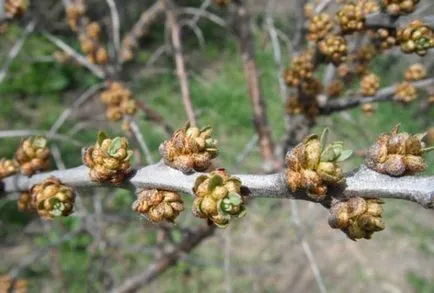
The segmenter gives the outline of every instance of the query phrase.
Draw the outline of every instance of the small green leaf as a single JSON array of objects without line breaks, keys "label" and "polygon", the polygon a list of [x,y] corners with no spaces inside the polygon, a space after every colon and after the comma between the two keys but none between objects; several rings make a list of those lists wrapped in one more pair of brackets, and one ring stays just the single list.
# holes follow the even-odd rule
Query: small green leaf
[{"label": "small green leaf", "polygon": [[228,198],[231,204],[238,206],[239,205],[242,203],[242,199],[240,195],[236,193],[232,192],[228,195]]},{"label": "small green leaf", "polygon": [[247,211],[245,207],[243,207],[245,206],[241,207],[241,210],[237,217],[240,218],[244,217],[247,213]]},{"label": "small green leaf", "polygon": [[104,140],[108,138],[108,137],[103,131],[99,131],[97,136],[97,140],[96,142],[98,146],[100,146]]},{"label": "small green leaf", "polygon": [[128,150],[127,152],[127,156],[125,157],[124,161],[126,161],[130,160],[133,154],[133,151],[132,150]]},{"label": "small green leaf", "polygon": [[223,178],[221,176],[217,175],[213,175],[210,179],[208,185],[208,191],[213,191],[217,186],[221,186],[223,183]]},{"label": "small green leaf", "polygon": [[322,150],[325,148],[328,137],[328,128],[325,128],[322,133],[320,137],[320,141],[321,149]]},{"label": "small green leaf", "polygon": [[349,158],[353,153],[353,151],[348,149],[344,149],[346,150],[342,150],[339,157],[338,157],[336,161],[339,162],[343,161]]},{"label": "small green leaf", "polygon": [[331,162],[335,160],[336,156],[336,155],[332,146],[333,145],[328,145],[325,149],[321,154],[320,161],[325,162]]},{"label": "small green leaf", "polygon": [[212,130],[212,127],[208,125],[203,127],[200,129],[200,132],[206,132],[204,131]]},{"label": "small green leaf", "polygon": [[47,141],[44,137],[40,136],[36,136],[36,138],[35,136],[32,142],[32,146],[36,147],[37,148],[42,148],[46,147],[47,143]]},{"label": "small green leaf", "polygon": [[115,137],[112,141],[107,151],[110,156],[112,156],[116,155],[116,154],[120,148],[122,144],[122,138],[120,137]]}]

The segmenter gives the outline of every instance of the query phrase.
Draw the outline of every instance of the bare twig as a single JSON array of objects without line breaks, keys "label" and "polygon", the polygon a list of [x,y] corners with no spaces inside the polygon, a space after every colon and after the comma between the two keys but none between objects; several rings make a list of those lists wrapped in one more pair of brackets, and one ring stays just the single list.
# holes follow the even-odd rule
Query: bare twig
[{"label": "bare twig", "polygon": [[37,22],[36,20],[31,20],[26,26],[22,34],[15,44],[13,46],[9,52],[7,56],[7,58],[0,71],[0,84],[2,83],[6,76],[10,66],[18,55],[21,50],[22,49],[25,42],[29,36],[34,30],[36,26]]},{"label": "bare twig", "polygon": [[[35,136],[35,135],[40,136],[48,136],[48,134],[46,131],[38,130],[2,130],[4,131],[0,131],[0,138],[16,137]],[[71,137],[59,134],[52,134],[51,137],[54,140],[56,140],[64,142],[71,143],[76,146],[81,146],[84,145],[80,142],[76,140],[71,138]]]},{"label": "bare twig", "polygon": [[88,59],[76,51],[71,47],[60,39],[51,34],[47,32],[44,32],[43,35],[55,45],[64,51],[80,64],[85,67],[89,70],[96,76],[101,79],[105,79],[105,74],[103,70],[102,70],[100,66],[91,63],[87,60]]},{"label": "bare twig", "polygon": [[143,286],[150,283],[168,268],[175,264],[183,254],[187,254],[201,243],[205,239],[213,234],[215,229],[214,225],[210,226],[201,226],[194,230],[193,233],[188,233],[179,244],[174,251],[164,253],[150,265],[148,267],[145,271],[126,279],[120,286],[111,290],[111,293],[128,293],[135,292]]},{"label": "bare twig", "polygon": [[[402,19],[394,17],[386,13],[375,13],[367,16],[365,22],[366,27],[373,28],[386,27],[393,28],[397,28],[404,25],[410,21],[406,18]],[[430,15],[432,16],[421,17],[420,20],[425,24],[433,29],[434,29],[434,16]]]},{"label": "bare twig", "polygon": [[100,90],[106,86],[106,83],[99,83],[94,85],[85,91],[82,95],[77,98],[69,108],[65,109],[52,126],[49,131],[47,135],[48,138],[55,134],[70,116],[73,112],[75,110],[79,107],[91,97]]},{"label": "bare twig", "polygon": [[265,164],[272,164],[272,169],[279,168],[279,164],[274,155],[274,144],[272,138],[271,130],[268,123],[264,99],[262,95],[260,82],[255,59],[255,50],[250,25],[250,17],[242,0],[237,2],[235,21],[236,25],[235,30],[238,31],[238,41],[242,56],[243,62],[244,73],[249,94],[253,110],[253,116],[255,129],[258,134],[259,138],[260,151]]},{"label": "bare twig", "polygon": [[145,155],[146,160],[148,164],[153,164],[154,162],[151,152],[143,136],[137,123],[134,119],[132,119],[129,121],[131,129],[142,150]]},{"label": "bare twig", "polygon": [[[375,96],[367,97],[359,97],[361,96],[353,97],[345,97],[329,101],[327,104],[320,109],[320,115],[327,115],[331,113],[350,109],[366,103],[392,101],[395,93],[395,85],[380,89]],[[428,87],[434,84],[434,78],[427,79],[415,82],[412,84],[417,88],[423,88]]]},{"label": "bare twig", "polygon": [[112,33],[113,43],[116,55],[119,53],[120,49],[120,28],[119,13],[117,9],[116,4],[114,0],[106,0],[110,10],[112,26]]},{"label": "bare twig", "polygon": [[184,107],[189,120],[191,125],[196,126],[196,117],[191,100],[191,96],[188,81],[184,58],[182,51],[182,45],[181,41],[180,30],[176,17],[175,13],[173,10],[172,4],[170,0],[165,0],[165,4],[167,20],[169,26],[171,31],[171,35],[173,50],[173,54],[174,54],[178,78],[180,85]]}]

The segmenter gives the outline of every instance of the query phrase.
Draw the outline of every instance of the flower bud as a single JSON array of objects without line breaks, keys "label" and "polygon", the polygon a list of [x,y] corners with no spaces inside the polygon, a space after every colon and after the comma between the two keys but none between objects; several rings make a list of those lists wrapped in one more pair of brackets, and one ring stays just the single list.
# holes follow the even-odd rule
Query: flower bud
[{"label": "flower bud", "polygon": [[47,141],[44,137],[37,136],[31,137],[25,139],[21,142],[20,146],[17,150],[15,155],[15,159],[20,166],[20,171],[25,175],[32,175],[39,171],[43,171],[48,169],[50,165],[50,159],[49,161],[50,152],[47,146]]},{"label": "flower bud", "polygon": [[7,177],[16,173],[19,171],[19,164],[14,160],[10,160],[5,158],[1,158],[0,161],[0,180],[3,178]]},{"label": "flower bud", "polygon": [[114,184],[120,184],[131,171],[130,160],[132,152],[129,148],[127,139],[123,137],[116,137],[113,139],[108,138],[104,133],[100,132],[98,135],[97,141],[95,145],[86,149],[83,155],[83,163],[90,168],[89,175],[92,181],[100,183],[107,182]]},{"label": "flower bud", "polygon": [[41,183],[34,186],[31,189],[32,207],[35,207],[38,213],[42,218],[47,219],[52,219],[53,217],[66,216],[70,215],[73,210],[75,198],[75,195],[71,187],[64,185],[61,181],[54,177],[50,177]]},{"label": "flower bud", "polygon": [[205,218],[210,220],[220,227],[224,227],[228,225],[231,218],[234,217],[242,217],[245,213],[244,199],[241,194],[241,183],[238,178],[232,177],[223,169],[218,169],[206,175],[199,176],[196,180],[193,190],[196,196],[194,200],[192,209],[194,215],[201,218]]},{"label": "flower bud", "polygon": [[133,210],[146,216],[150,221],[154,222],[158,222],[165,221],[174,222],[180,213],[184,210],[184,206],[182,198],[179,194],[174,192],[154,189],[149,190],[144,190],[139,193],[137,200],[133,203],[132,208]]}]

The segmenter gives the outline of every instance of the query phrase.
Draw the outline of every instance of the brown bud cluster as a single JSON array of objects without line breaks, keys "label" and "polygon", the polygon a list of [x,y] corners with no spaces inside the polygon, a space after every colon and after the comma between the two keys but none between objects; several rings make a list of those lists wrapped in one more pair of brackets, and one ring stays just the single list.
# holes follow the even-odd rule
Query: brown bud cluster
[{"label": "brown bud cluster", "polygon": [[341,95],[344,91],[345,87],[343,81],[338,79],[336,79],[332,81],[331,82],[327,88],[326,90],[329,97],[337,97]]},{"label": "brown bud cluster", "polygon": [[7,177],[16,173],[19,171],[19,164],[14,160],[10,160],[5,158],[1,158],[0,161],[0,180],[3,178]]},{"label": "brown bud cluster", "polygon": [[18,210],[24,212],[30,211],[34,209],[31,193],[26,191],[27,192],[22,192],[19,197],[17,202]]},{"label": "brown bud cluster", "polygon": [[384,230],[385,226],[382,217],[383,208],[382,207],[383,201],[374,198],[370,199],[365,199],[358,197],[354,197],[344,201],[340,201],[334,200],[330,209],[330,213],[328,221],[330,226],[335,229],[341,229],[349,238],[353,240],[365,238],[366,239],[370,239],[373,233]]},{"label": "brown bud cluster", "polygon": [[308,28],[308,32],[307,39],[313,42],[316,42],[322,39],[327,35],[333,30],[333,21],[328,13],[322,13],[318,15],[316,15],[309,20],[307,30]]},{"label": "brown bud cluster", "polygon": [[376,110],[373,104],[371,103],[366,103],[361,106],[361,108],[362,112],[368,116],[372,116],[375,112]]},{"label": "brown bud cluster", "polygon": [[314,17],[315,13],[315,8],[313,4],[314,3],[307,3],[306,5],[305,3],[304,10],[304,14],[308,19]]},{"label": "brown bud cluster", "polygon": [[342,37],[337,35],[328,35],[325,39],[319,42],[319,49],[322,54],[329,60],[336,65],[338,65],[346,60],[348,52],[347,44],[346,40]]},{"label": "brown bud cluster", "polygon": [[133,94],[123,83],[119,82],[111,82],[109,86],[105,91],[101,93],[100,98],[103,103],[107,106],[106,116],[109,120],[114,121],[119,121],[127,115],[134,115],[137,110],[137,104],[133,96]]},{"label": "brown bud cluster", "polygon": [[133,203],[132,208],[135,211],[146,216],[150,221],[155,222],[159,222],[166,221],[173,222],[184,209],[183,201],[181,197],[178,193],[164,190],[150,189],[152,190],[144,190],[139,193],[137,200]]},{"label": "brown bud cluster", "polygon": [[288,86],[293,87],[298,87],[303,80],[307,80],[312,78],[313,74],[314,67],[313,60],[314,54],[312,50],[308,50],[293,58],[291,66],[286,70],[284,74],[284,78]]},{"label": "brown bud cluster", "polygon": [[407,54],[416,53],[421,56],[425,56],[427,54],[428,50],[434,47],[434,34],[432,29],[421,21],[419,20],[413,20],[409,25],[398,30],[397,34],[397,38],[401,45],[401,50]]},{"label": "brown bud cluster", "polygon": [[241,194],[241,182],[238,178],[230,176],[225,169],[218,169],[206,175],[202,175],[197,178],[193,189],[195,196],[192,207],[193,213],[196,217],[207,219],[213,222],[220,227],[224,227],[228,225],[231,218],[236,217],[240,218],[245,215],[245,209],[243,196]]},{"label": "brown bud cluster", "polygon": [[195,171],[205,171],[212,165],[212,160],[218,155],[217,145],[217,141],[211,137],[212,131],[212,127],[205,127],[201,129],[197,127],[191,127],[187,122],[185,127],[176,131],[169,140],[160,145],[160,153],[163,158],[166,165],[179,170],[185,173],[191,173]]},{"label": "brown bud cluster", "polygon": [[416,5],[419,1],[420,0],[382,0],[383,5],[386,9],[387,13],[393,16],[403,15],[404,14],[408,14],[414,12]]},{"label": "brown bud cluster", "polygon": [[79,22],[80,20],[84,15],[86,10],[83,0],[78,0],[70,3],[72,4],[72,5],[66,8],[66,14],[69,26],[73,31],[77,31]]},{"label": "brown bud cluster", "polygon": [[427,73],[425,66],[419,63],[418,63],[410,66],[405,72],[405,79],[408,81],[417,81],[422,79],[426,77]]},{"label": "brown bud cluster", "polygon": [[108,182],[112,184],[120,184],[131,171],[130,159],[133,153],[129,148],[127,139],[123,137],[108,138],[104,133],[100,132],[95,145],[87,148],[84,152],[83,159],[84,164],[90,168],[89,175],[92,181],[99,183]]},{"label": "brown bud cluster", "polygon": [[400,102],[405,103],[409,103],[413,101],[417,98],[417,89],[412,83],[405,81],[396,85],[395,92],[394,100]]},{"label": "brown bud cluster", "polygon": [[7,275],[3,275],[1,276],[0,277],[0,292],[4,293],[8,292],[17,293],[27,293],[28,291],[28,284],[27,280],[22,279],[18,279],[13,282],[13,280]]},{"label": "brown bud cluster", "polygon": [[378,76],[377,75],[373,73],[369,73],[363,77],[360,84],[362,96],[374,96],[377,92],[380,86],[380,80]]},{"label": "brown bud cluster", "polygon": [[399,125],[393,128],[391,133],[385,133],[379,136],[376,143],[369,148],[366,158],[365,163],[367,167],[380,173],[387,174],[391,176],[400,176],[413,174],[424,171],[427,166],[422,156],[424,152],[427,152],[432,149],[425,149],[422,140],[424,134],[411,135],[405,132],[399,132]]},{"label": "brown bud cluster", "polygon": [[285,109],[287,114],[292,115],[297,115],[302,113],[303,111],[303,107],[300,103],[299,98],[298,96],[291,96],[287,98],[285,105]]},{"label": "brown bud cluster", "polygon": [[368,68],[369,62],[373,60],[376,55],[377,51],[374,45],[370,44],[365,44],[360,47],[355,54],[351,56],[351,60],[353,61],[354,65],[354,71],[358,74],[363,75],[368,74]]},{"label": "brown bud cluster", "polygon": [[379,44],[381,50],[384,51],[393,47],[398,43],[395,29],[383,28],[379,28],[376,32],[375,37],[379,40],[380,44],[380,46]]},{"label": "brown bud cluster", "polygon": [[106,64],[109,58],[108,53],[105,47],[101,44],[100,39],[101,29],[100,25],[96,22],[91,22],[86,25],[85,29],[80,31],[79,35],[79,39],[80,45],[82,51],[86,56],[89,62],[93,64]]},{"label": "brown bud cluster", "polygon": [[24,139],[17,150],[15,155],[15,159],[20,166],[20,170],[22,174],[27,175],[32,175],[39,171],[47,170],[50,166],[50,151],[47,145],[47,141],[44,137],[37,136]]},{"label": "brown bud cluster", "polygon": [[29,6],[29,0],[5,0],[4,5],[4,10],[6,17],[11,19],[14,18],[21,17],[27,10]]},{"label": "brown bud cluster", "polygon": [[338,22],[342,32],[345,34],[363,30],[364,28],[364,16],[361,5],[347,4],[342,6],[340,10],[337,12],[337,16]]},{"label": "brown bud cluster", "polygon": [[338,163],[350,157],[353,151],[343,149],[343,142],[335,142],[325,147],[327,133],[326,129],[320,139],[317,135],[312,135],[305,138],[304,141],[291,150],[286,156],[285,160],[286,166],[286,178],[289,186],[293,192],[299,189],[305,190],[313,199],[322,200],[325,196],[327,192],[327,185],[332,184],[338,184],[344,181],[343,173]]},{"label": "brown bud cluster", "polygon": [[41,183],[34,186],[31,189],[32,206],[35,208],[40,216],[45,219],[52,219],[53,217],[66,216],[70,215],[73,210],[75,198],[75,195],[72,188],[62,183],[61,181],[54,177],[50,177]]}]

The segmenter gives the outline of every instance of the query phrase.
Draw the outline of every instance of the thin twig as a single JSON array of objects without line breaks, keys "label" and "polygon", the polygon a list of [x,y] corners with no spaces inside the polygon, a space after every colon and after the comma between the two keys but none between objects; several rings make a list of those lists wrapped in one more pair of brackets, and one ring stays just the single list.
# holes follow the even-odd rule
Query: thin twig
[{"label": "thin twig", "polygon": [[145,156],[146,160],[148,164],[153,164],[154,162],[151,152],[143,136],[137,123],[134,119],[132,119],[129,121],[131,129],[141,148]]},{"label": "thin twig", "polygon": [[64,51],[74,59],[80,64],[88,69],[96,76],[101,79],[105,79],[105,74],[103,70],[98,66],[89,62],[86,58],[60,39],[51,34],[47,32],[44,32],[43,35],[55,45]]},{"label": "thin twig", "polygon": [[0,71],[0,84],[3,82],[6,76],[10,66],[18,55],[21,50],[22,49],[25,42],[29,36],[34,30],[36,26],[37,22],[34,18],[33,20],[28,23],[25,28],[24,31],[20,37],[10,50],[7,56],[7,58]]},{"label": "thin twig", "polygon": [[120,49],[120,28],[119,13],[114,0],[106,0],[110,10],[112,26],[112,33],[113,43],[116,55],[119,53]]},{"label": "thin twig", "polygon": [[170,0],[165,0],[165,4],[167,20],[169,26],[171,31],[171,35],[173,50],[176,66],[178,79],[180,84],[183,102],[188,119],[191,125],[196,126],[196,117],[191,100],[191,96],[188,81],[184,58],[182,51],[182,46],[180,34],[180,29]]}]

